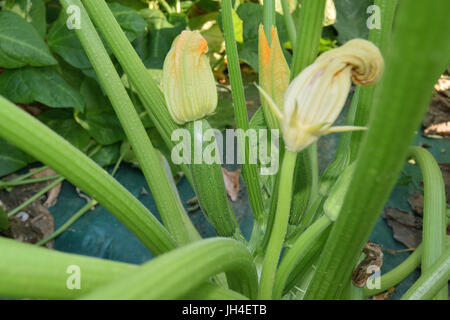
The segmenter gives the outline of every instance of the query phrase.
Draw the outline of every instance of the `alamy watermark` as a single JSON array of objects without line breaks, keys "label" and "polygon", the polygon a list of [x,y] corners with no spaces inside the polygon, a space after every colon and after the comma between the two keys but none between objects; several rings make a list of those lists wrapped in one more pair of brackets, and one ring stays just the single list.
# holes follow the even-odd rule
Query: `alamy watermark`
[{"label": "alamy watermark", "polygon": [[79,266],[77,265],[69,265],[66,270],[66,273],[69,274],[69,275],[66,281],[66,288],[70,290],[72,290],[77,289],[77,290],[81,289],[81,270]]},{"label": "alamy watermark", "polygon": [[[245,163],[244,154],[239,147],[248,144],[248,164],[260,164],[260,175],[272,175],[276,174],[279,168],[279,130],[273,129],[249,129],[245,131],[241,129],[226,129],[224,135],[217,129],[211,129],[203,130],[201,121],[195,121],[193,132],[187,129],[181,128],[174,130],[171,136],[171,140],[177,143],[171,151],[171,159],[174,164],[224,164],[241,164]],[[192,133],[197,138],[193,140]]]}]

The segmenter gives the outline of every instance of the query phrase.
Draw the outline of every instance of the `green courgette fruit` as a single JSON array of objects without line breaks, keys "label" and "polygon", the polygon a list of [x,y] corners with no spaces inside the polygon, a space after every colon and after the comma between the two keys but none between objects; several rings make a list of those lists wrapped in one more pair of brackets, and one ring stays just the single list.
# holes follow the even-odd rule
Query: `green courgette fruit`
[{"label": "green courgette fruit", "polygon": [[[204,133],[208,134],[208,130],[212,130],[209,124],[206,120],[198,120],[187,125],[187,129],[189,130],[191,139],[191,162],[190,167],[193,183],[193,187],[197,197],[200,207],[219,236],[231,237],[242,240],[243,238],[239,229],[238,224],[226,193],[220,161],[216,161],[210,164],[203,157],[204,154],[209,154],[208,150],[212,149],[216,143],[215,139],[210,136],[211,140],[204,140]],[[195,161],[197,156],[201,161]],[[202,153],[202,159],[198,154]],[[220,155],[216,154],[219,160]]]}]

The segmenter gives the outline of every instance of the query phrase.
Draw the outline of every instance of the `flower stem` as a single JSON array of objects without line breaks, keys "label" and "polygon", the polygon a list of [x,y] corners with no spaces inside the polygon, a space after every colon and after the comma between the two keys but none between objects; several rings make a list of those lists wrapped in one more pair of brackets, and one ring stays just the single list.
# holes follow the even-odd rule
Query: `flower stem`
[{"label": "flower stem", "polygon": [[297,153],[287,150],[286,149],[280,174],[280,184],[278,194],[278,200],[276,213],[274,222],[264,258],[260,281],[259,296],[260,299],[272,299],[272,294],[276,271],[287,229],[289,217],[291,202],[293,180],[292,178],[295,166],[297,155]]}]

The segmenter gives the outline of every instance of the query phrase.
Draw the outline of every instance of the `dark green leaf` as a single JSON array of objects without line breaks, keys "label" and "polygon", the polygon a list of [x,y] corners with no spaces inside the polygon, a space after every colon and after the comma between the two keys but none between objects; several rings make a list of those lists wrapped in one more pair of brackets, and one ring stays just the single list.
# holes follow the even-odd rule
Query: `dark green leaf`
[{"label": "dark green leaf", "polygon": [[229,98],[222,98],[218,100],[218,105],[214,114],[211,115],[206,118],[209,123],[211,127],[219,130],[223,130],[234,126],[234,110],[232,100]]},{"label": "dark green leaf", "polygon": [[337,20],[334,26],[338,32],[338,41],[342,44],[354,38],[362,38],[367,39],[369,31],[367,27],[366,22],[369,16],[366,12],[368,7],[373,4],[374,0],[334,0],[337,13]]},{"label": "dark green leaf", "polygon": [[92,158],[95,162],[102,167],[108,166],[116,163],[119,157],[120,153],[120,143],[116,143],[108,146],[105,146],[98,151]]},{"label": "dark green leaf", "polygon": [[23,0],[16,0],[12,1],[7,1],[4,10],[12,11],[16,13],[22,17],[28,22],[32,24],[38,32],[41,37],[44,38],[46,31],[46,9],[45,4],[43,0],[35,0],[31,1]]},{"label": "dark green leaf", "polygon": [[103,145],[107,145],[115,143],[124,139],[125,135],[113,109],[108,99],[103,94],[98,84],[92,79],[86,78],[81,86],[80,92],[83,96],[86,102],[85,111],[76,115],[77,120],[90,134],[97,142]]},{"label": "dark green leaf", "polygon": [[134,10],[126,6],[122,5],[118,3],[110,3],[109,6],[117,21],[124,31],[127,37],[130,42],[134,40],[137,36],[137,35],[145,30],[146,24],[145,20]]},{"label": "dark green leaf", "polygon": [[6,141],[0,138],[0,177],[7,175],[21,169],[33,161],[33,158],[28,155],[22,151],[18,148]]},{"label": "dark green leaf", "polygon": [[0,11],[0,67],[9,68],[19,68],[27,65],[36,66],[45,66],[58,64],[52,56],[47,46],[35,28],[23,18],[17,14],[9,11]]},{"label": "dark green leaf", "polygon": [[58,109],[54,109],[44,112],[39,118],[40,120],[73,145],[78,148],[81,149],[85,148],[89,143],[90,137],[89,133],[85,130],[75,121],[72,110]]},{"label": "dark green leaf", "polygon": [[170,23],[162,12],[158,10],[145,9],[140,11],[140,13],[147,22],[149,34],[144,37],[138,38],[135,45],[147,68],[161,69],[165,58],[175,37],[181,33],[186,27],[186,20],[184,20],[178,16],[172,18],[175,25]]},{"label": "dark green leaf", "polygon": [[48,106],[58,108],[67,108],[72,107],[83,112],[84,104],[82,96],[73,88],[58,74],[54,68],[35,68],[27,67],[19,69],[4,71],[0,76],[0,94],[14,102],[27,104],[36,101]]}]

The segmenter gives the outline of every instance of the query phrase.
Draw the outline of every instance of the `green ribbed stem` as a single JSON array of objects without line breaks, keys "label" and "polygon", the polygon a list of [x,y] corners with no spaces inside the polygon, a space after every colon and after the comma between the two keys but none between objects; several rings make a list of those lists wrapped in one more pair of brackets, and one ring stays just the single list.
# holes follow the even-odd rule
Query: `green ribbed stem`
[{"label": "green ribbed stem", "polygon": [[431,299],[437,296],[439,297],[439,292],[444,289],[448,290],[447,289],[447,284],[450,278],[450,247],[448,247],[444,253],[431,267],[428,271],[421,275],[421,276],[407,292],[402,296],[402,300],[424,300]]},{"label": "green ribbed stem", "polygon": [[142,265],[138,270],[124,274],[119,280],[110,283],[81,298],[86,299],[176,299],[183,296],[211,277],[222,272],[226,272],[230,289],[234,290],[252,299],[256,297],[257,287],[257,273],[250,254],[246,247],[236,240],[223,238],[214,238],[196,242],[174,250]]},{"label": "green ribbed stem", "polygon": [[[438,164],[429,151],[423,148],[417,147],[410,147],[409,152],[409,156],[413,158],[420,167],[423,179],[424,187],[423,229],[423,250],[421,266],[423,274],[427,272],[439,258],[445,250],[446,224],[446,199],[445,186],[442,174]],[[435,298],[441,300],[448,300],[448,292],[447,288],[443,288]]]},{"label": "green ribbed stem", "polygon": [[276,272],[288,225],[291,201],[293,181],[292,177],[295,166],[297,155],[297,153],[286,149],[280,174],[280,182],[278,196],[277,208],[274,222],[265,254],[261,274],[259,292],[259,299],[272,299],[272,295]]}]

